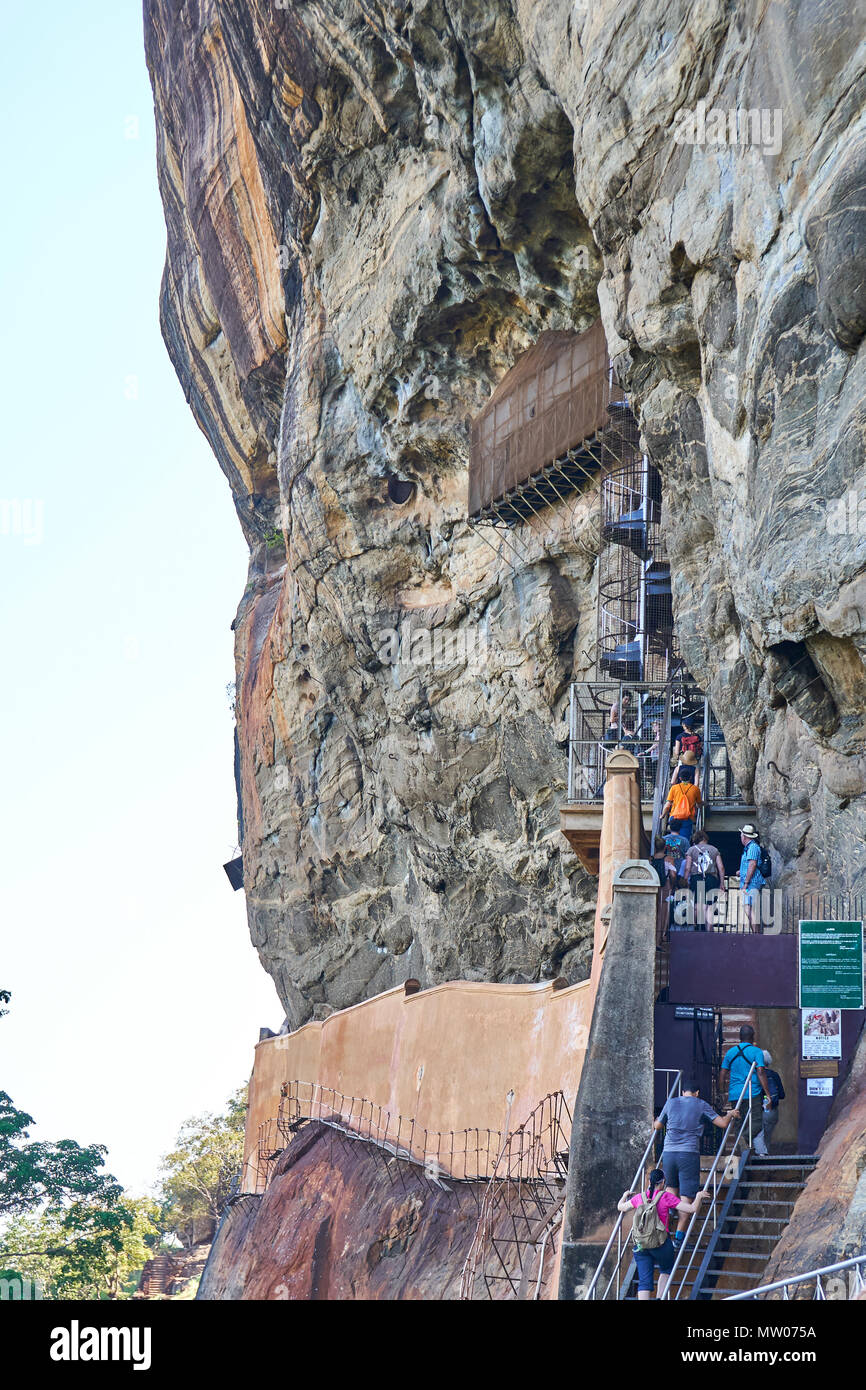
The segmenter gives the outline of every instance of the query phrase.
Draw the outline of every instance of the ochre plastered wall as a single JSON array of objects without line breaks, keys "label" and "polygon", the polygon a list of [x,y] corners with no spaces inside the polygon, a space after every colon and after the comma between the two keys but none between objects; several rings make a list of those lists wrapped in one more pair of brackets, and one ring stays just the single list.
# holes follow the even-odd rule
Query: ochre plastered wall
[{"label": "ochre plastered wall", "polygon": [[[417,1129],[442,1132],[519,1126],[547,1094],[562,1090],[570,1107],[578,1089],[608,926],[602,915],[611,900],[613,875],[623,862],[639,854],[641,829],[635,759],[620,751],[610,757],[610,774],[605,787],[594,958],[590,979],[560,989],[550,982],[529,985],[454,981],[407,996],[401,986],[287,1034],[267,1039],[257,1045],[250,1088],[245,1151],[244,1188],[254,1188],[259,1126],[277,1115],[282,1082],[313,1082],[347,1096],[363,1097],[396,1116],[415,1120]],[[514,1092],[509,1113],[507,1096]]]}]

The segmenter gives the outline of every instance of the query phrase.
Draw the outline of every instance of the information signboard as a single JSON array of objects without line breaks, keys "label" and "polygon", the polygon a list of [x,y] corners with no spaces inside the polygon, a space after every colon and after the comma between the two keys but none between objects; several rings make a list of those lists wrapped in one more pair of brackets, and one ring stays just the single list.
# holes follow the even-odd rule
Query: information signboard
[{"label": "information signboard", "polygon": [[799,985],[801,1009],[862,1009],[864,1005],[863,974],[863,922],[815,921],[801,920],[799,935]]}]

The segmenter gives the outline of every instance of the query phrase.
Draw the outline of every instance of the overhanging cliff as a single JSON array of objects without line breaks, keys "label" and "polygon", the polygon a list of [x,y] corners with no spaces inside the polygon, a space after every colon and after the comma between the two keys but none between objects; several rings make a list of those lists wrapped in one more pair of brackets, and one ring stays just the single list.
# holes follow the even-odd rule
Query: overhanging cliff
[{"label": "overhanging cliff", "polygon": [[[245,873],[251,934],[294,1025],[412,977],[526,980],[587,973],[594,890],[555,829],[564,773],[562,718],[568,682],[592,658],[593,565],[570,511],[550,544],[528,543],[507,563],[465,524],[469,423],[507,369],[544,329],[585,329],[601,311],[611,352],[662,475],[680,647],[723,724],[736,775],[785,866],[780,883],[864,890],[866,523],[860,531],[864,416],[864,50],[850,39],[850,9],[841,3],[701,4],[454,3],[274,5],[266,0],[145,0],[145,27],[169,240],[161,321],[185,393],[229,480],[251,551],[249,582],[235,620]],[[436,646],[410,648],[413,630],[456,639]],[[737,113],[758,113],[741,140]]]}]

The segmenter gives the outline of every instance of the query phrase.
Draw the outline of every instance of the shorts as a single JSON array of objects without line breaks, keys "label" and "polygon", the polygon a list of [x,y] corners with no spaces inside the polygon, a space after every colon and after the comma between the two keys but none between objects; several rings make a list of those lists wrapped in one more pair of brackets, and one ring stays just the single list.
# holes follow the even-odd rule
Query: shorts
[{"label": "shorts", "polygon": [[695,895],[698,883],[703,880],[705,897],[708,897],[710,893],[718,890],[720,886],[720,881],[717,875],[707,874],[705,876],[691,875],[689,879],[689,889]]},{"label": "shorts", "polygon": [[700,1185],[700,1156],[699,1152],[667,1150],[662,1153],[661,1166],[665,1175],[665,1185],[677,1189],[680,1195],[688,1200],[694,1199]]},{"label": "shorts", "polygon": [[694,830],[694,819],[679,819],[671,817],[669,821],[669,830],[684,836],[690,840]]},{"label": "shorts", "polygon": [[673,1266],[677,1254],[669,1236],[662,1245],[650,1250],[642,1250],[636,1249],[634,1255],[638,1276],[638,1289],[642,1292],[653,1292],[655,1269],[657,1265],[661,1273],[669,1274]]},{"label": "shorts", "polygon": [[744,904],[751,907],[755,907],[760,905],[760,898],[761,888],[749,888],[742,890],[742,900]]}]

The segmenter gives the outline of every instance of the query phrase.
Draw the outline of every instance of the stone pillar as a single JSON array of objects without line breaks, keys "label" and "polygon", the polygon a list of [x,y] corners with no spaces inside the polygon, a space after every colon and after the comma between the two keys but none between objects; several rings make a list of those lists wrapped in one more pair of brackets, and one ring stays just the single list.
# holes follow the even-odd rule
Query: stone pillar
[{"label": "stone pillar", "polygon": [[641,809],[637,759],[626,750],[617,749],[607,756],[602,823],[600,835],[598,889],[591,980],[597,988],[608,932],[608,915],[612,897],[612,886],[616,872],[622,864],[637,857],[641,852]]},{"label": "stone pillar", "polygon": [[559,1299],[578,1299],[593,1273],[615,1218],[616,1203],[631,1181],[646,1143],[652,1119],[653,1089],[653,1013],[655,974],[655,926],[659,880],[649,862],[631,859],[620,865],[614,876],[610,922],[586,1054],[574,1111],[564,1217]]}]

